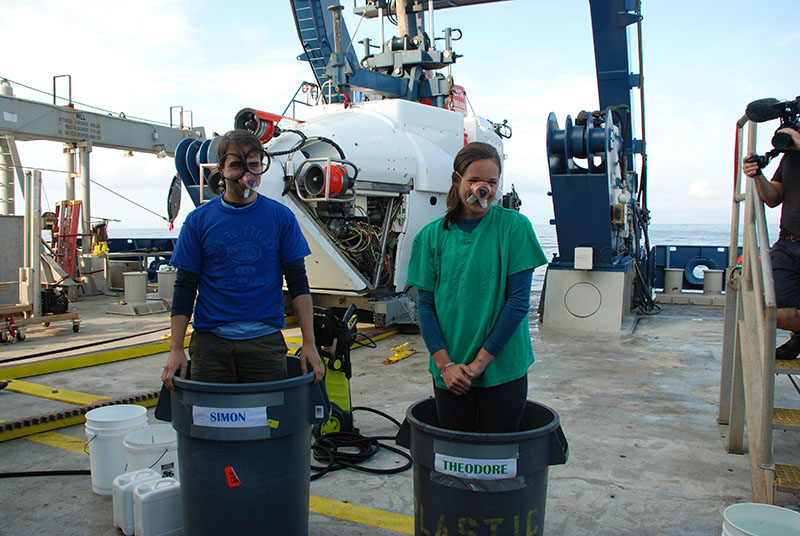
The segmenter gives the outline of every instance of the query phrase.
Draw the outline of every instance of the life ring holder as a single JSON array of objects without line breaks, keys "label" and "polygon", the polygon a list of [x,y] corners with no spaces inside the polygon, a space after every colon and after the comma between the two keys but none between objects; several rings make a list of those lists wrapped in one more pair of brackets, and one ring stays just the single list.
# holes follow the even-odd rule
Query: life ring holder
[{"label": "life ring holder", "polygon": [[684,276],[689,283],[693,285],[698,285],[702,286],[704,282],[703,278],[698,277],[694,274],[694,270],[699,266],[706,266],[708,269],[715,270],[719,269],[717,264],[713,259],[706,257],[694,257],[687,262],[684,269]]}]

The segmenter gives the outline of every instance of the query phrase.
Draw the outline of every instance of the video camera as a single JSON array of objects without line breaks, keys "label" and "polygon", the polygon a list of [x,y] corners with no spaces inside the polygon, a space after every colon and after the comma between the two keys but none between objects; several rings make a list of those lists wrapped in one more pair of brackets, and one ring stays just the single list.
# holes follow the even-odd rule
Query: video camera
[{"label": "video camera", "polygon": [[748,104],[746,110],[746,115],[749,120],[757,123],[769,121],[775,119],[780,119],[780,124],[772,138],[773,149],[769,151],[763,156],[754,155],[748,158],[748,162],[756,162],[760,168],[764,168],[778,154],[794,146],[792,136],[778,131],[785,128],[791,128],[800,133],[800,95],[793,101],[779,101],[774,98],[759,99]]}]

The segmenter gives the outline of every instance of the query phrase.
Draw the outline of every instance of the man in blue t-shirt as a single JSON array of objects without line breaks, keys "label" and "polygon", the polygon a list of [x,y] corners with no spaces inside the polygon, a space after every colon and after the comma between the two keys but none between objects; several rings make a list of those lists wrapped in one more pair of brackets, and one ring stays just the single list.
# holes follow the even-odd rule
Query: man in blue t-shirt
[{"label": "man in blue t-shirt", "polygon": [[301,329],[303,344],[299,355],[302,372],[313,370],[316,382],[322,380],[324,368],[316,348],[313,326],[313,309],[304,261],[310,250],[295,217],[287,207],[255,192],[266,169],[263,146],[257,137],[243,129],[226,133],[217,147],[219,160],[218,169],[224,181],[224,195],[199,206],[188,215],[181,230],[171,261],[178,269],[172,305],[170,354],[160,377],[168,389],[174,389],[172,379],[176,372],[184,378],[187,370],[187,359],[183,344],[190,317],[194,311],[193,332],[189,348],[192,359],[191,379],[206,382],[240,383],[281,380],[287,377],[286,356],[287,349],[281,331],[284,326],[283,280],[284,276]]}]

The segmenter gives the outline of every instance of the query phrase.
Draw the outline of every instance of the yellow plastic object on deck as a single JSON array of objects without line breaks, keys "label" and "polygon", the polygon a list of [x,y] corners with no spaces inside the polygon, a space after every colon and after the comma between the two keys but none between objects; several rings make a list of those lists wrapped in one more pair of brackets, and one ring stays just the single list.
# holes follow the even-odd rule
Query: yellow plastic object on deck
[{"label": "yellow plastic object on deck", "polygon": [[80,454],[88,455],[87,440],[53,432],[43,432],[26,437],[28,440],[54,447]]},{"label": "yellow plastic object on deck", "polygon": [[310,496],[310,511],[319,514],[355,522],[365,525],[409,535],[414,535],[414,517],[410,516],[371,508],[315,496]]},{"label": "yellow plastic object on deck", "polygon": [[9,379],[6,389],[13,392],[78,405],[86,405],[96,403],[105,400],[109,400],[109,397],[72,391],[23,381],[15,379]]},{"label": "yellow plastic object on deck", "polygon": [[383,364],[391,364],[395,363],[412,355],[416,353],[416,350],[408,348],[408,341],[396,347],[392,347],[391,350],[395,352],[393,355],[383,361]]}]

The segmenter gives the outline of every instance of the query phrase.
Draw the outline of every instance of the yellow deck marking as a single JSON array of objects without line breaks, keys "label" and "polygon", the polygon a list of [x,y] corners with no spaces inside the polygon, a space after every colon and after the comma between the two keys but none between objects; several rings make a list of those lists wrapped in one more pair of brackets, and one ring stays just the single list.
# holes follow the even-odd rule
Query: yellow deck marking
[{"label": "yellow deck marking", "polygon": [[37,424],[0,432],[0,442],[26,437],[43,432],[62,428],[84,423],[86,418],[83,414],[71,417]]},{"label": "yellow deck marking", "polygon": [[414,535],[414,517],[342,502],[314,496],[310,496],[310,511],[319,514],[338,518],[366,525],[410,535]]},{"label": "yellow deck marking", "polygon": [[78,405],[86,405],[109,399],[108,397],[55,388],[49,386],[11,379],[6,390],[22,394]]},{"label": "yellow deck marking", "polygon": [[[394,329],[382,334],[371,337],[371,341],[378,341],[389,337],[399,333],[399,330]],[[302,337],[285,337],[285,342],[294,344],[298,344],[302,345]],[[364,346],[369,343],[368,340],[364,340],[364,341],[352,343],[351,349],[356,349],[360,347]]]},{"label": "yellow deck marking", "polygon": [[[0,442],[6,441],[29,436],[40,433],[85,423],[85,415],[74,416],[22,427],[0,432]],[[135,402],[135,404],[145,407],[154,407],[157,403],[159,398],[155,397],[152,399]]]},{"label": "yellow deck marking", "polygon": [[25,439],[77,453],[86,455],[88,452],[86,448],[87,440],[53,432],[45,432],[31,435]]},{"label": "yellow deck marking", "polygon": [[[414,517],[410,516],[342,502],[315,496],[310,496],[310,511],[319,514],[324,515],[409,535],[414,535]],[[86,455],[86,440],[52,432],[44,432],[31,435],[25,439],[72,452]],[[77,421],[71,424],[78,424],[85,420],[84,416],[68,418],[56,422]],[[46,425],[56,424],[54,421]]]},{"label": "yellow deck marking", "polygon": [[[105,351],[79,356],[70,357],[29,364],[0,368],[0,377],[13,379],[69,370],[119,361],[140,357],[169,352],[170,341],[140,345],[114,350]],[[189,337],[184,340],[184,348],[189,345]]]},{"label": "yellow deck marking", "polygon": [[[79,356],[50,360],[37,363],[6,367],[0,367],[0,378],[20,378],[87,367],[168,352],[170,343],[167,337],[163,342],[140,345],[115,350],[105,351]],[[289,316],[284,318],[287,326],[297,323],[297,316]],[[184,341],[184,347],[188,347],[192,330],[190,328]],[[303,342],[298,338],[299,343]]]}]

